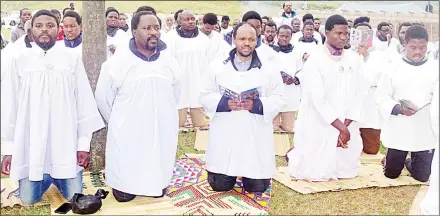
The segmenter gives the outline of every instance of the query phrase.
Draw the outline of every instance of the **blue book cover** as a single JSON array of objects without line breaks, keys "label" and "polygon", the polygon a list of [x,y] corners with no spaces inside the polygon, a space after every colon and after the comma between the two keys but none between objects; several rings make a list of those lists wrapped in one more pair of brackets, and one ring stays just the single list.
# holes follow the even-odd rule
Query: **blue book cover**
[{"label": "blue book cover", "polygon": [[293,79],[293,77],[292,76],[288,74],[283,71],[280,72],[283,79]]}]

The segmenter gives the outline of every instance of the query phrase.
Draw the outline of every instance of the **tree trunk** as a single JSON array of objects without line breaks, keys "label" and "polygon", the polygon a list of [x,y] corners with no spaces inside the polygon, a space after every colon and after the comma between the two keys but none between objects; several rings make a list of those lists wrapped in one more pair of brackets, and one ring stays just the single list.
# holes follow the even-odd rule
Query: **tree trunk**
[{"label": "tree trunk", "polygon": [[[106,41],[107,37],[105,21],[105,1],[83,1],[83,25],[83,34],[82,51],[83,61],[93,93],[95,91],[102,63],[106,60]],[[105,154],[106,134],[107,130],[105,128],[94,133],[92,138],[90,154],[91,160],[91,166],[88,167],[93,170],[102,170],[105,165]]]}]

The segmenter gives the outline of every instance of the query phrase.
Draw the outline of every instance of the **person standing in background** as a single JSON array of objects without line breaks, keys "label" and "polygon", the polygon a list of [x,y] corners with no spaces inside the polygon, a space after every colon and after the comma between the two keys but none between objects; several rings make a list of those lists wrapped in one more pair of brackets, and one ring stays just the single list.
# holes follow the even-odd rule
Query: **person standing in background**
[{"label": "person standing in background", "polygon": [[20,14],[19,19],[20,17],[20,23],[13,29],[11,33],[11,37],[10,41],[13,43],[19,38],[27,33],[26,32],[24,29],[24,25],[26,21],[31,19],[32,18],[32,14],[30,9],[26,8],[24,8],[20,10]]}]

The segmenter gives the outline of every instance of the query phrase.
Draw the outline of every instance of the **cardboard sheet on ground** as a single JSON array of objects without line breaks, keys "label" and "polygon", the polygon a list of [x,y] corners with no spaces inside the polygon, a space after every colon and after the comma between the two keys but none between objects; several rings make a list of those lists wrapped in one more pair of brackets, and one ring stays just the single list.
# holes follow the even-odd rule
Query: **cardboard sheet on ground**
[{"label": "cardboard sheet on ground", "polygon": [[302,194],[308,194],[329,191],[334,191],[351,190],[363,188],[378,187],[388,187],[410,185],[425,185],[427,184],[418,181],[409,176],[408,172],[405,168],[400,177],[396,179],[390,179],[385,177],[383,173],[383,169],[381,164],[368,163],[361,164],[360,172],[358,177],[351,179],[344,179],[336,181],[320,182],[311,182],[293,179],[288,173],[288,167],[278,167],[275,175],[273,179],[293,190]]},{"label": "cardboard sheet on ground", "polygon": [[[106,199],[104,199],[102,208],[95,215],[108,215],[112,214],[129,215],[152,214],[170,214],[167,212],[176,211],[176,208],[169,197],[159,198],[137,197],[132,202],[122,203],[117,202],[113,196],[110,188],[106,187],[103,181],[102,173],[93,174],[89,173],[84,173],[83,178],[83,194],[95,194],[98,188],[102,188],[110,192]],[[1,196],[2,207],[18,205],[24,205],[19,198],[18,189],[18,183],[15,182],[8,178],[3,178],[1,182],[2,191]],[[52,185],[44,195],[41,202],[37,205],[46,204],[50,204],[51,212],[52,215],[57,215],[54,211],[66,201],[54,185]],[[186,209],[177,209],[183,212]],[[72,210],[67,214],[72,215]]]},{"label": "cardboard sheet on ground", "polygon": [[[285,156],[290,147],[289,133],[274,133],[275,153],[275,155],[280,156]],[[197,129],[196,136],[194,148],[195,149],[199,151],[206,151],[208,144],[209,130],[201,130]]]}]

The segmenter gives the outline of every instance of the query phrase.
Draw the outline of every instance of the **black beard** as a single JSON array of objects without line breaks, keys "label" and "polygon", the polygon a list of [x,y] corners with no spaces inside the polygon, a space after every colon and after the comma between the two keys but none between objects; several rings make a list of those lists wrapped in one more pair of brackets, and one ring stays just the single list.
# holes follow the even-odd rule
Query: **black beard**
[{"label": "black beard", "polygon": [[47,42],[41,42],[40,43],[39,38],[38,38],[33,35],[32,34],[32,38],[35,43],[41,48],[46,51],[53,47],[55,45],[56,41],[56,40],[51,37],[53,36],[49,36],[50,40]]},{"label": "black beard", "polygon": [[252,55],[253,52],[250,52],[250,53],[246,55],[240,51],[237,52],[241,55],[240,56],[244,57],[248,57]]}]

